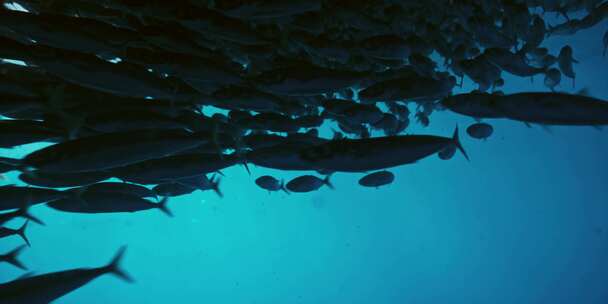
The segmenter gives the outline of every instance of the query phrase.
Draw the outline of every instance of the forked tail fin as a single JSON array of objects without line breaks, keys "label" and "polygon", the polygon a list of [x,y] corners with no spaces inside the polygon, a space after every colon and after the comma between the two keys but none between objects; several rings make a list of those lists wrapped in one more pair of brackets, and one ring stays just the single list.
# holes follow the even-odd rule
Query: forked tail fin
[{"label": "forked tail fin", "polygon": [[26,220],[25,222],[16,232],[26,243],[30,248],[31,246],[31,245],[25,233],[25,231],[29,222],[29,220]]},{"label": "forked tail fin", "polygon": [[156,204],[159,209],[164,213],[170,217],[174,217],[173,216],[172,212],[168,209],[167,205],[168,201],[168,197],[163,197],[160,202]]},{"label": "forked tail fin", "polygon": [[334,187],[330,180],[331,175],[327,175],[323,180],[323,183],[328,187],[333,190],[334,188]]},{"label": "forked tail fin", "polygon": [[23,270],[27,270],[27,267],[22,263],[18,260],[18,256],[22,250],[27,246],[23,245],[22,245],[4,255],[0,256],[0,261],[3,261]]},{"label": "forked tail fin", "polygon": [[120,268],[120,263],[126,250],[126,246],[122,246],[118,251],[111,261],[108,265],[104,267],[106,271],[115,275],[126,282],[133,283],[134,281],[124,270]]},{"label": "forked tail fin", "polygon": [[464,156],[467,160],[468,161],[470,161],[468,155],[461,144],[459,139],[459,135],[458,126],[456,126],[452,139],[453,144],[457,147],[457,148]]},{"label": "forked tail fin", "polygon": [[45,225],[45,223],[41,221],[41,220],[34,216],[29,213],[29,205],[26,205],[17,211],[18,215],[19,216],[32,221],[40,225]]}]

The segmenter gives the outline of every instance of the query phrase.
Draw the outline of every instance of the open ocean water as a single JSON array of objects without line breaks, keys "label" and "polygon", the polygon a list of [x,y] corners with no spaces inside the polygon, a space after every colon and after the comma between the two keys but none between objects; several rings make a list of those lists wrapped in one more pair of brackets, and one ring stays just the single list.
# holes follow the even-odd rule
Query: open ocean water
[{"label": "open ocean water", "polygon": [[[390,170],[396,175],[394,183],[378,189],[360,187],[356,182],[363,174],[336,173],[331,177],[336,190],[323,187],[318,191],[305,194],[266,193],[252,182],[259,176],[269,174],[288,180],[302,173],[277,171],[253,166],[250,177],[241,165],[225,170],[221,187],[225,196],[221,200],[213,191],[198,192],[169,200],[169,207],[176,216],[172,219],[158,210],[129,214],[83,214],[61,213],[41,205],[33,208],[32,213],[44,220],[46,226],[29,224],[28,235],[33,247],[24,250],[19,259],[37,274],[79,267],[94,267],[106,264],[121,245],[129,246],[121,266],[137,281],[130,285],[110,275],[104,276],[58,300],[59,304],[159,303],[444,303],[464,304],[559,303],[608,304],[608,131],[584,127],[552,127],[548,129],[507,120],[483,120],[493,125],[495,133],[486,141],[471,139],[464,131],[473,119],[446,112],[434,112],[428,129],[412,124],[410,133],[450,136],[456,124],[460,126],[462,143],[472,159],[468,162],[459,152],[450,162],[434,156]],[[591,95],[604,100],[608,99],[608,58],[602,56],[601,38],[608,26],[605,19],[600,25],[572,36],[549,38],[543,43],[554,52],[567,43],[573,46],[576,65],[576,88],[564,77],[558,91],[576,92],[586,87]],[[547,91],[540,75],[533,80],[506,76],[504,92]],[[0,283],[22,276],[23,271],[6,264],[0,264]],[[0,151],[2,157],[20,157],[42,145],[36,144]],[[14,237],[0,241],[0,252],[6,252],[23,243]],[[23,185],[14,173],[9,173],[1,183]],[[470,80],[465,80],[464,92],[475,88]],[[321,135],[331,136],[330,126],[326,124]],[[22,219],[8,223],[11,228],[21,226]]]}]

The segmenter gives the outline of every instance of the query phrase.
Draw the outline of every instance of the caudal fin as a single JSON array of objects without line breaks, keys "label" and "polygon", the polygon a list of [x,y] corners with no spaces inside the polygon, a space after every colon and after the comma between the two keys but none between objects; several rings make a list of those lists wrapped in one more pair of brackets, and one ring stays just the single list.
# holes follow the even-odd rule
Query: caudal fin
[{"label": "caudal fin", "polygon": [[41,221],[41,220],[34,216],[29,213],[29,206],[25,206],[23,207],[17,211],[19,216],[32,221],[40,225],[45,225],[45,223]]},{"label": "caudal fin", "polygon": [[23,245],[22,245],[6,254],[1,256],[0,260],[8,263],[14,266],[23,270],[27,270],[27,267],[22,263],[18,260],[18,256],[22,250],[27,246]]},{"label": "caudal fin", "polygon": [[283,179],[281,179],[280,184],[280,189],[286,193],[287,194],[292,194],[286,189],[285,184]]},{"label": "caudal fin", "polygon": [[212,176],[211,181],[210,180],[212,190],[221,198],[223,198],[223,193],[221,192],[220,185],[221,179],[218,177],[214,176]]},{"label": "caudal fin", "polygon": [[245,159],[242,164],[246,170],[249,176],[251,176],[251,172],[247,162]]},{"label": "caudal fin", "polygon": [[161,201],[155,205],[157,205],[157,208],[170,217],[173,217],[173,215],[171,211],[169,210],[167,205],[168,201],[168,197],[163,197]]},{"label": "caudal fin", "polygon": [[120,268],[120,263],[126,250],[126,246],[122,246],[118,251],[111,261],[108,265],[103,268],[105,268],[107,272],[111,273],[123,280],[130,283],[133,283],[134,281],[124,270]]},{"label": "caudal fin", "polygon": [[26,220],[25,222],[16,232],[26,243],[30,248],[31,246],[31,245],[25,233],[27,226],[29,222],[29,220]]},{"label": "caudal fin", "polygon": [[327,175],[324,179],[323,181],[326,186],[333,190],[334,189],[335,189],[333,185],[330,180],[331,175]]},{"label": "caudal fin", "polygon": [[457,147],[457,148],[464,156],[467,160],[468,161],[470,161],[468,155],[461,144],[459,139],[459,135],[458,126],[456,126],[452,139],[453,144]]}]

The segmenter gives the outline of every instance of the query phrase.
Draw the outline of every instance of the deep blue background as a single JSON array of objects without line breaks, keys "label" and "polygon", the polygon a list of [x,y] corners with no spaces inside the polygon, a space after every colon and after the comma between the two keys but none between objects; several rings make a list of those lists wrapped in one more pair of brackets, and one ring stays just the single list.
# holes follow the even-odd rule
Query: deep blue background
[{"label": "deep blue background", "polygon": [[[123,267],[138,281],[131,286],[111,276],[103,277],[62,299],[58,303],[443,303],[608,303],[608,133],[588,127],[552,127],[549,131],[537,126],[529,128],[519,122],[487,120],[495,126],[495,136],[484,142],[471,139],[462,131],[463,143],[472,158],[469,163],[459,154],[447,162],[433,156],[416,164],[393,169],[397,179],[392,185],[378,190],[362,188],[356,184],[361,174],[336,174],[333,179],[336,190],[323,189],[311,194],[268,194],[255,186],[253,180],[264,173],[287,179],[299,173],[274,171],[253,167],[251,177],[240,166],[228,169],[222,186],[226,198],[220,199],[212,192],[199,192],[169,201],[176,218],[169,218],[157,210],[133,214],[87,215],[60,213],[44,206],[35,207],[32,212],[47,223],[46,227],[31,225],[28,233],[33,245],[23,253],[21,260],[37,273],[105,264],[122,244],[129,244]],[[574,46],[574,56],[582,62],[576,66],[577,87],[573,88],[570,79],[563,79],[559,90],[574,92],[586,86],[594,97],[608,100],[608,58],[602,58],[601,38],[608,25],[606,21],[573,37],[550,39],[545,43],[556,53],[565,42]],[[449,136],[457,122],[463,129],[474,120],[446,112],[433,114],[429,128],[412,127],[409,132]],[[506,92],[545,90],[538,75],[534,81],[506,77]],[[0,282],[14,279],[23,273],[7,264],[0,264]],[[0,240],[0,253],[23,243],[18,238]],[[21,156],[33,146],[0,151],[0,156]],[[2,183],[19,183],[15,176],[10,173]],[[9,224],[15,228],[21,224],[20,219]],[[472,89],[468,80],[464,89]]]}]

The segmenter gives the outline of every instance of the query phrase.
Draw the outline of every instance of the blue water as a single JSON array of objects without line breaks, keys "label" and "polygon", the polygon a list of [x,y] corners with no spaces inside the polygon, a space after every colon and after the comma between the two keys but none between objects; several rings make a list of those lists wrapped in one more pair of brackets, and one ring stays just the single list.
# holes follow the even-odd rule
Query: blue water
[{"label": "blue water", "polygon": [[[255,186],[253,180],[264,173],[289,179],[301,173],[275,171],[253,167],[251,177],[239,166],[226,170],[222,186],[225,197],[221,200],[212,192],[198,192],[169,201],[176,218],[169,218],[157,210],[131,214],[89,215],[61,213],[44,206],[33,207],[32,213],[45,221],[47,226],[31,225],[27,231],[33,246],[22,253],[21,260],[37,274],[77,267],[94,267],[106,264],[121,245],[129,245],[123,266],[136,280],[136,284],[127,284],[109,274],[62,298],[57,303],[353,303],[589,303],[606,304],[608,298],[608,133],[588,127],[553,127],[549,130],[512,121],[488,120],[495,128],[495,135],[486,141],[472,140],[462,131],[463,144],[471,156],[469,163],[460,154],[447,162],[433,156],[416,164],[395,168],[396,182],[378,190],[358,187],[359,174],[337,174],[332,177],[336,190],[325,189],[309,194],[266,193]],[[602,58],[601,38],[608,25],[606,21],[571,38],[548,39],[545,43],[555,52],[566,42],[574,46],[574,56],[578,59],[576,89],[566,77],[558,90],[575,92],[586,86],[592,96],[608,100],[608,58]],[[412,127],[409,132],[449,136],[457,123],[463,130],[473,119],[446,112],[433,113],[430,128]],[[539,76],[535,80],[507,77],[505,92],[514,92],[535,90],[546,91]],[[9,265],[0,264],[0,282],[11,280],[24,273]],[[0,252],[5,252],[23,243],[17,237],[0,241]],[[28,146],[17,149],[0,151],[0,156],[20,156],[38,146]],[[2,184],[19,183],[14,174],[8,174]],[[465,81],[465,91],[472,88],[470,81]],[[18,227],[22,222],[15,220],[9,226]]]}]

